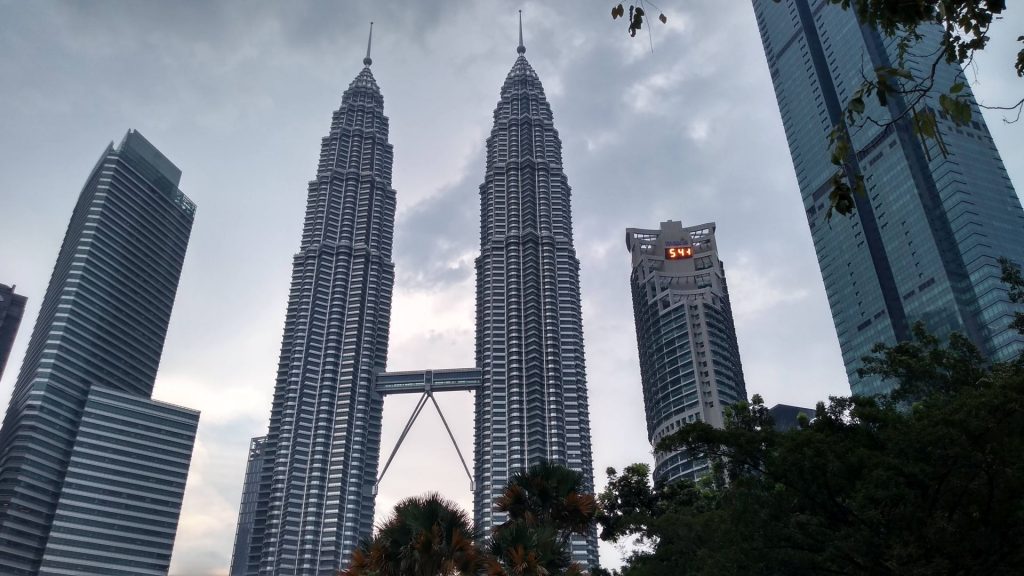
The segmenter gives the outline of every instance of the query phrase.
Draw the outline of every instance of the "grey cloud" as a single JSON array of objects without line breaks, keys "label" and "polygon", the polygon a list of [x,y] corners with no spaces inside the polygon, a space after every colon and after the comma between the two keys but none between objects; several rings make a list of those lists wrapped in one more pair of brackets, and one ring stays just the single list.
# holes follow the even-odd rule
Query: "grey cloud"
[{"label": "grey cloud", "polygon": [[456,184],[416,204],[397,218],[394,256],[398,285],[404,289],[429,289],[461,283],[474,273],[472,260],[464,257],[467,251],[478,252],[479,240],[479,221],[478,180],[482,181],[484,163],[482,154],[476,154],[471,165],[480,166],[474,175],[471,170]]},{"label": "grey cloud", "polygon": [[[248,439],[265,431],[284,315],[292,256],[298,244],[307,181],[313,176],[320,142],[342,92],[361,65],[368,21],[375,20],[374,72],[382,88],[396,154],[394,183],[400,197],[395,254],[398,277],[389,366],[396,369],[472,363],[472,258],[478,250],[478,187],[484,176],[483,146],[500,86],[515,57],[515,6],[502,2],[411,2],[29,3],[0,0],[0,115],[0,282],[15,282],[30,297],[29,311],[0,389],[0,400],[7,399],[75,199],[104,145],[136,127],[183,169],[182,187],[200,205],[163,358],[155,396],[205,410],[171,573],[192,576],[226,572]],[[670,26],[653,26],[653,55],[644,36],[632,40],[600,4],[577,1],[523,3],[527,56],[545,83],[563,144],[565,169],[574,193],[575,240],[582,263],[584,318],[597,479],[605,468],[648,459],[623,233],[626,226],[652,226],[669,218],[691,223],[715,220],[734,298],[745,298],[736,321],[749,390],[777,401],[803,405],[846,390],[841,361],[750,3],[707,0],[669,4]],[[444,473],[422,475],[427,454],[448,442],[434,420],[421,421],[382,488],[381,506],[430,486],[465,499],[469,496],[454,454],[443,451]],[[995,53],[980,58],[978,95],[999,104],[1020,91],[1009,66],[1024,13],[1010,11],[993,34]],[[989,124],[1014,182],[1024,177],[1024,133],[992,116]],[[473,443],[468,394],[443,400],[464,452]],[[386,407],[385,436],[395,439],[411,406],[396,398]],[[637,86],[647,86],[645,106],[636,108]],[[232,410],[223,409],[225,394],[235,400]]]}]

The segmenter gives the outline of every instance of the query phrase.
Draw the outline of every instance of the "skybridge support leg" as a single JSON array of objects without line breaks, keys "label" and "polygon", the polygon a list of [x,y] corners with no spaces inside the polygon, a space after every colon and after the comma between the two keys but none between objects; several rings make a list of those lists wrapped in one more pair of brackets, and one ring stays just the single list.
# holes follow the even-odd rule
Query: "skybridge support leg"
[{"label": "skybridge support leg", "polygon": [[475,492],[475,485],[473,476],[468,467],[455,438],[447,422],[439,405],[433,395],[433,394],[428,391],[427,393],[435,407],[454,446],[466,473],[469,480],[470,488],[470,492]]},{"label": "skybridge support leg", "polygon": [[402,444],[408,433],[421,412],[426,403],[429,396],[429,392],[425,392],[420,398],[404,429],[398,440],[376,482],[373,487],[372,495],[377,496],[379,485]]},{"label": "skybridge support leg", "polygon": [[429,400],[434,406],[437,411],[459,457],[460,461],[469,480],[471,492],[475,492],[475,484],[473,476],[466,462],[448,423],[440,407],[429,388],[428,388],[420,398],[388,459],[377,480],[373,487],[372,493],[375,497],[378,493],[379,485],[416,420]]}]

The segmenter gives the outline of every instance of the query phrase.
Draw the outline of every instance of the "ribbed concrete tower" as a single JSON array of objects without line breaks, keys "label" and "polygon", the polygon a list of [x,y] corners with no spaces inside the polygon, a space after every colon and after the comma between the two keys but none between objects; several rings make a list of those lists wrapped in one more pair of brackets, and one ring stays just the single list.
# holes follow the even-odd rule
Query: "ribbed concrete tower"
[{"label": "ribbed concrete tower", "polygon": [[373,375],[385,368],[394,271],[391,257],[396,196],[391,186],[393,152],[381,92],[372,74],[368,48],[365,66],[343,94],[340,108],[334,113],[329,135],[323,139],[316,179],[309,184],[306,214],[299,252],[294,256],[292,281],[271,415],[246,569],[240,573],[280,576],[299,575],[333,575],[346,564],[357,542],[371,534],[374,509],[372,490],[377,473],[383,400],[372,389]]},{"label": "ribbed concrete tower", "polygon": [[[475,517],[478,527],[486,532],[504,520],[493,508],[511,474],[543,460],[562,463],[583,473],[591,488],[593,475],[580,300],[579,265],[573,243],[569,184],[562,169],[561,145],[539,77],[526,60],[520,27],[519,56],[503,84],[487,146],[486,174],[481,189],[481,254],[476,262],[477,280],[476,361],[482,372],[482,383],[475,400]],[[597,565],[596,534],[573,543],[573,558],[588,565]]]}]

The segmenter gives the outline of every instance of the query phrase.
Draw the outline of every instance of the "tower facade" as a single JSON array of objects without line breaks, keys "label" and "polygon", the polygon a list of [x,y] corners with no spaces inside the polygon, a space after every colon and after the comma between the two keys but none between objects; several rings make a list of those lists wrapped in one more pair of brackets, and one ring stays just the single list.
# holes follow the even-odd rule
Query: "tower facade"
[{"label": "tower facade", "polygon": [[[723,262],[718,257],[714,223],[684,228],[679,221],[662,222],[659,229],[626,229],[626,246],[631,255],[632,269],[630,278],[649,442],[654,446],[663,438],[688,423],[701,421],[717,427],[724,427],[724,407],[747,399]],[[708,470],[707,460],[692,457],[686,450],[669,453],[655,452],[654,480],[662,482],[672,482],[683,479],[696,479]]]},{"label": "tower facade", "polygon": [[0,433],[0,573],[7,575],[52,574],[167,574],[198,418],[198,412],[150,400],[196,207],[178,188],[181,172],[140,134],[130,130],[117,148],[109,146],[89,176],[73,212]]},{"label": "tower facade", "polygon": [[14,292],[14,286],[0,285],[0,379],[1,379],[24,313],[27,298]]},{"label": "tower facade", "polygon": [[230,567],[229,576],[245,576],[249,565],[258,566],[259,558],[250,556],[250,544],[258,500],[260,481],[265,463],[264,452],[266,437],[251,438],[243,485],[235,538]]},{"label": "tower facade", "polygon": [[[493,117],[495,123],[487,140],[486,173],[481,189],[481,253],[476,262],[476,361],[483,378],[475,399],[475,521],[484,534],[505,520],[493,509],[511,474],[544,460],[562,464],[582,473],[590,490],[594,486],[580,299],[579,264],[573,243],[570,188],[562,167],[561,144],[541,82],[525,57],[525,49],[520,40],[519,55],[503,85]],[[588,565],[597,564],[596,533],[572,542],[574,559]]]},{"label": "tower facade", "polygon": [[[884,108],[873,98],[865,98],[868,115],[884,124],[889,118],[903,118],[883,127],[872,123],[851,130],[851,163],[865,178],[866,195],[855,195],[856,214],[825,221],[833,172],[826,137],[864,76],[873,77],[875,68],[895,64],[897,43],[858,21],[853,10],[843,10],[825,0],[752,0],[812,236],[853,393],[887,393],[890,383],[856,375],[862,359],[876,342],[892,343],[909,339],[911,326],[920,321],[935,335],[963,332],[993,360],[1010,360],[1024,350],[1024,338],[1009,328],[1014,308],[1000,279],[999,257],[1024,263],[1024,212],[969,87],[964,90],[974,114],[969,126],[956,126],[938,106],[939,91],[965,79],[961,66],[939,62],[935,68],[935,92],[914,107],[903,97],[891,97]],[[937,26],[922,26],[923,38],[909,53],[927,55],[909,65],[916,74],[927,74],[942,36]],[[928,110],[935,112],[945,154],[935,140],[922,141],[911,129],[913,113]]]},{"label": "tower facade", "polygon": [[373,488],[378,467],[383,399],[371,389],[375,374],[385,369],[394,271],[391,257],[396,194],[391,186],[393,150],[388,140],[388,119],[384,115],[382,94],[371,72],[369,53],[364,67],[343,94],[340,108],[334,113],[329,134],[323,138],[316,179],[309,183],[304,225],[299,250],[293,260],[293,273],[269,427],[264,444],[257,500],[254,507],[248,555],[253,561],[243,570],[236,565],[233,573],[275,576],[306,575],[335,575],[347,562],[360,539],[370,536],[374,514]]}]

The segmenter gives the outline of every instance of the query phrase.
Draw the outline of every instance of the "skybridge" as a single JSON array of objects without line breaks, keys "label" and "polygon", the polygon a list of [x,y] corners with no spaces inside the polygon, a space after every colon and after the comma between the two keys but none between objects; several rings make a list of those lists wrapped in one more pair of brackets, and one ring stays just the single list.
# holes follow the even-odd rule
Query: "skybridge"
[{"label": "skybridge", "polygon": [[447,369],[392,372],[383,372],[376,374],[373,383],[373,390],[383,396],[395,394],[421,394],[420,398],[379,476],[374,484],[372,493],[376,496],[380,484],[390,465],[419,415],[428,402],[432,403],[440,417],[461,461],[470,483],[470,490],[475,491],[474,479],[445,417],[434,396],[434,392],[473,391],[480,389],[483,372],[478,368]]}]

